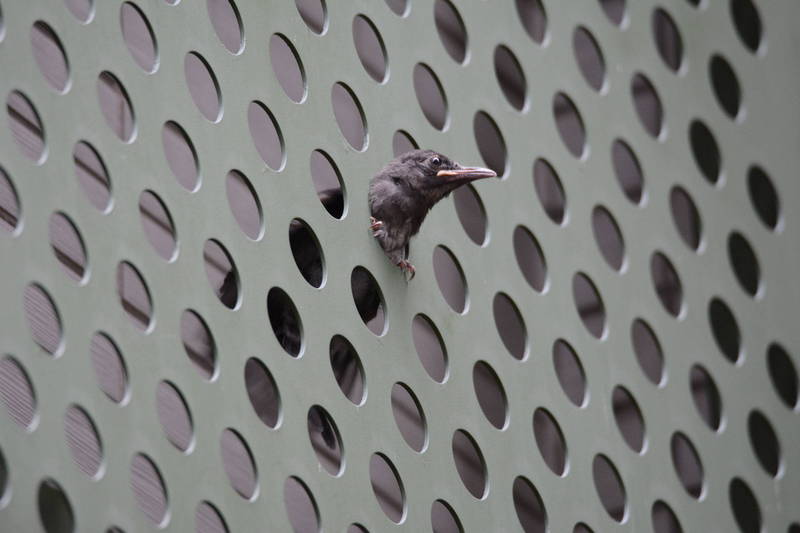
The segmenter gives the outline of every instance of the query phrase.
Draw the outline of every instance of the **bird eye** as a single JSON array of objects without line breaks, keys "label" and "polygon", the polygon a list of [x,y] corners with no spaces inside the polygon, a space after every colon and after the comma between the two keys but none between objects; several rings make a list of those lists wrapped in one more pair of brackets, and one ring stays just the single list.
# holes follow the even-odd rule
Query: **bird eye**
[{"label": "bird eye", "polygon": [[441,161],[439,157],[433,157],[431,160],[432,165],[436,167],[440,166],[441,165]]}]

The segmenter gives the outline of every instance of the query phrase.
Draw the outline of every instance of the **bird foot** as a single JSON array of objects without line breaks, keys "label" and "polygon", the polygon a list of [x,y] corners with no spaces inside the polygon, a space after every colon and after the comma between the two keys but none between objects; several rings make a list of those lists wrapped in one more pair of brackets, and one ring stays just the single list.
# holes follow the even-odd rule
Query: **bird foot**
[{"label": "bird foot", "polygon": [[378,220],[371,216],[370,219],[370,228],[373,232],[377,232],[378,231],[382,228],[384,224],[382,221]]},{"label": "bird foot", "polygon": [[397,263],[397,266],[403,271],[404,275],[407,275],[407,281],[411,281],[415,276],[416,269],[410,262],[404,259]]}]

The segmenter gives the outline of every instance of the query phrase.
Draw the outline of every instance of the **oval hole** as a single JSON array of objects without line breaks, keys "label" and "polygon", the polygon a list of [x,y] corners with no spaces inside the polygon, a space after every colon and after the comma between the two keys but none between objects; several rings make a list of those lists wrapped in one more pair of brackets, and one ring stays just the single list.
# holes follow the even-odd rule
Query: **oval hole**
[{"label": "oval hole", "polygon": [[307,416],[307,424],[309,439],[320,465],[331,475],[337,476],[341,473],[344,463],[344,453],[342,439],[338,429],[333,419],[325,409],[318,405],[314,405],[309,410]]},{"label": "oval hole", "polygon": [[349,341],[341,335],[336,335],[331,338],[329,349],[331,370],[342,392],[353,404],[358,405],[363,404],[366,394],[365,376],[363,366],[357,352]]},{"label": "oval hole", "polygon": [[741,339],[741,335],[739,327],[734,315],[728,306],[721,299],[714,297],[710,303],[708,312],[712,333],[719,349],[729,362],[736,364],[742,356]]},{"label": "oval hole", "polygon": [[248,238],[255,241],[260,240],[264,232],[264,220],[262,206],[257,193],[251,182],[244,174],[237,170],[232,170],[227,173],[225,182],[226,194],[230,211],[241,229]]},{"label": "oval hole", "polygon": [[651,510],[651,517],[654,533],[684,533],[681,525],[673,511],[664,501],[659,500],[654,503]]},{"label": "oval hole", "polygon": [[128,372],[125,362],[119,349],[111,337],[102,332],[95,332],[91,338],[90,349],[91,360],[98,386],[106,395],[110,399],[116,403],[121,403],[125,398],[128,388]]},{"label": "oval hole", "polygon": [[748,433],[751,445],[758,460],[763,469],[771,476],[777,478],[782,464],[780,444],[778,438],[772,425],[763,413],[757,410],[752,410],[748,418]]},{"label": "oval hole", "polygon": [[445,49],[452,59],[460,64],[464,63],[467,53],[468,35],[462,18],[452,2],[448,0],[436,0],[434,7],[434,19],[439,37]]},{"label": "oval hole", "polygon": [[555,224],[560,225],[564,222],[566,211],[566,198],[565,193],[558,175],[550,163],[541,158],[537,158],[533,167],[533,176],[534,186],[539,200],[546,214]]},{"label": "oval hole", "polygon": [[697,251],[700,245],[702,233],[702,225],[699,213],[694,202],[688,192],[680,186],[676,186],[672,188],[670,195],[670,208],[673,220],[680,236],[687,245],[693,250]]},{"label": "oval hole", "polygon": [[468,290],[465,278],[460,265],[453,254],[446,248],[440,245],[434,249],[433,258],[433,265],[435,277],[439,288],[443,297],[450,307],[457,313],[465,313],[468,303]]},{"label": "oval hole", "polygon": [[726,59],[722,56],[717,54],[712,57],[709,64],[709,73],[717,102],[725,113],[732,119],[736,118],[739,112],[741,103],[741,88],[737,77],[733,69]]},{"label": "oval hole", "polygon": [[428,374],[435,382],[442,383],[447,379],[448,371],[448,359],[445,345],[438,330],[429,318],[423,315],[419,314],[414,317],[412,324],[412,334],[414,346],[420,361]]},{"label": "oval hole", "polygon": [[654,10],[652,18],[652,31],[655,44],[659,54],[664,62],[673,72],[677,72],[680,68],[683,57],[683,41],[676,25],[672,17],[663,8],[658,8]]},{"label": "oval hole", "polygon": [[741,233],[734,231],[729,235],[728,242],[728,256],[731,266],[738,281],[743,290],[751,296],[755,296],[759,290],[761,282],[761,273],[759,263],[755,253],[748,241]]},{"label": "oval hole", "polygon": [[431,507],[431,526],[433,531],[437,533],[463,533],[464,529],[460,520],[450,505],[442,499],[434,501]]},{"label": "oval hole", "polygon": [[[621,26],[626,19],[626,0],[599,0],[599,2],[608,19],[617,26]],[[689,0],[694,1],[696,0]]]},{"label": "oval hole", "polygon": [[165,527],[169,521],[168,508],[168,498],[167,489],[160,471],[152,460],[142,453],[137,453],[132,459],[129,470],[130,478],[130,485],[136,502],[139,509],[153,526],[160,528]]},{"label": "oval hole", "polygon": [[61,212],[57,212],[50,215],[48,229],[50,243],[56,258],[68,276],[75,281],[81,281],[86,277],[88,260],[84,242],[79,231],[72,220],[65,214]]},{"label": "oval hole", "polygon": [[7,98],[7,109],[10,131],[21,153],[36,164],[41,164],[46,160],[47,151],[45,131],[40,116],[30,100],[20,91],[13,90]]},{"label": "oval hole", "polygon": [[66,493],[59,483],[53,479],[48,477],[41,481],[38,488],[37,499],[39,516],[43,528],[46,533],[73,533],[75,530],[75,518],[71,504]]},{"label": "oval hole", "polygon": [[403,154],[416,149],[419,149],[419,145],[411,136],[408,132],[401,130],[397,130],[393,135],[392,141],[393,153],[394,157],[398,157]]},{"label": "oval hole", "polygon": [[753,166],[749,169],[747,179],[749,196],[754,209],[762,222],[770,229],[775,230],[777,226],[780,216],[780,201],[779,196],[772,181],[766,172],[761,168],[757,166]]},{"label": "oval hole", "polygon": [[638,362],[645,376],[655,385],[661,385],[664,378],[664,358],[660,343],[651,327],[642,318],[636,318],[631,325],[631,342]]},{"label": "oval hole", "polygon": [[621,386],[616,386],[613,391],[611,400],[614,417],[618,428],[624,440],[632,450],[638,453],[642,453],[645,442],[645,422],[641,411],[635,399],[627,389]]},{"label": "oval hole", "polygon": [[244,376],[245,386],[251,404],[255,413],[264,424],[273,429],[279,425],[281,418],[281,399],[277,384],[271,373],[263,363],[255,357],[251,357],[247,361],[244,368]]},{"label": "oval hole", "polygon": [[254,499],[258,491],[258,475],[255,462],[250,448],[242,436],[236,431],[231,428],[226,428],[222,433],[220,439],[220,448],[222,464],[231,486],[241,497],[247,500]]},{"label": "oval hole", "polygon": [[525,533],[545,533],[548,529],[548,522],[546,509],[539,493],[531,482],[522,476],[518,476],[514,481],[512,491],[514,507],[520,524]]},{"label": "oval hole", "polygon": [[579,26],[574,30],[572,42],[575,59],[581,73],[588,84],[592,89],[598,92],[601,90],[605,82],[606,72],[606,67],[603,55],[597,42],[592,33],[585,26]]},{"label": "oval hole", "polygon": [[413,80],[414,88],[418,102],[426,118],[433,127],[443,131],[448,122],[448,102],[443,88],[436,74],[426,65],[422,63],[417,63],[414,68],[413,73]]},{"label": "oval hole", "polygon": [[731,15],[737,32],[744,45],[752,52],[756,52],[761,44],[763,29],[760,15],[758,10],[751,0],[731,0],[730,5]]},{"label": "oval hole", "polygon": [[119,20],[123,39],[131,55],[138,66],[147,73],[154,73],[158,66],[158,48],[153,30],[147,18],[138,6],[130,2],[125,2],[120,9]]},{"label": "oval hole", "polygon": [[664,113],[660,97],[651,81],[643,73],[636,73],[632,79],[631,86],[631,95],[633,104],[641,123],[644,128],[651,136],[655,138],[659,137],[663,126]]},{"label": "oval hole", "polygon": [[179,450],[183,452],[188,452],[194,441],[194,427],[192,417],[185,399],[183,395],[174,384],[163,380],[158,383],[156,391],[156,411],[164,433],[168,441]]},{"label": "oval hole", "polygon": [[565,145],[572,155],[578,158],[582,158],[586,148],[586,132],[583,120],[577,108],[571,98],[563,93],[560,92],[554,96],[553,105],[553,116],[560,136]]},{"label": "oval hole", "polygon": [[565,394],[574,405],[580,407],[584,405],[586,394],[586,376],[580,361],[572,346],[562,339],[558,339],[553,345],[553,364],[560,384]]},{"label": "oval hole", "polygon": [[33,430],[37,412],[37,401],[33,385],[28,374],[22,365],[14,358],[6,355],[0,362],[0,395],[11,419],[21,427],[29,430]]},{"label": "oval hole", "polygon": [[135,114],[128,94],[123,85],[114,74],[104,70],[99,76],[96,86],[98,100],[101,111],[109,128],[116,134],[119,139],[125,143],[129,143],[134,140],[136,132]]},{"label": "oval hole", "polygon": [[494,55],[494,69],[497,80],[503,93],[510,105],[519,111],[523,110],[526,104],[527,96],[527,84],[523,70],[517,58],[509,48],[503,45],[499,45],[495,48]]},{"label": "oval hole", "polygon": [[0,506],[5,507],[8,501],[6,497],[7,492],[8,488],[9,471],[7,463],[1,449],[0,450]]},{"label": "oval hole", "polygon": [[493,312],[496,328],[503,344],[513,357],[518,360],[523,360],[528,352],[528,337],[524,321],[516,304],[511,300],[509,296],[503,293],[497,293],[493,300]]},{"label": "oval hole", "polygon": [[271,36],[269,48],[270,59],[274,75],[287,96],[295,103],[300,103],[306,98],[306,75],[297,51],[288,39],[284,35],[276,33]]},{"label": "oval hole", "polygon": [[313,287],[320,288],[324,283],[326,276],[324,256],[319,241],[311,228],[305,221],[295,218],[289,225],[289,242],[294,260],[303,278]]},{"label": "oval hole", "polygon": [[620,523],[623,522],[627,514],[627,496],[624,486],[617,470],[607,457],[603,455],[597,454],[594,459],[592,465],[593,478],[596,491],[603,506],[612,519]]},{"label": "oval hole", "polygon": [[22,214],[19,198],[13,183],[2,167],[0,167],[0,229],[4,230],[12,234],[16,232],[19,227]]},{"label": "oval hole", "polygon": [[270,324],[277,341],[288,354],[293,357],[298,357],[302,354],[304,347],[302,323],[296,307],[287,293],[278,287],[272,287],[269,292],[267,298],[267,308]]},{"label": "oval hole", "polygon": [[473,131],[477,146],[483,160],[488,167],[496,172],[498,176],[504,176],[506,172],[508,164],[508,155],[505,141],[496,123],[489,114],[483,111],[479,111],[474,115],[473,122]]},{"label": "oval hole", "polygon": [[146,237],[158,255],[166,261],[171,261],[177,256],[177,243],[176,232],[172,218],[166,206],[156,193],[150,190],[145,190],[139,195],[139,211],[141,224]]},{"label": "oval hole", "polygon": [[318,507],[310,490],[300,478],[291,475],[284,483],[283,494],[284,504],[291,526],[295,533],[315,533],[321,531],[320,526],[320,517]]},{"label": "oval hole", "polygon": [[644,182],[642,170],[638,159],[633,151],[627,143],[620,139],[615,139],[612,145],[611,153],[613,166],[617,180],[625,195],[629,201],[636,205],[640,205],[643,195]]},{"label": "oval hole", "polygon": [[722,400],[720,396],[719,391],[713,379],[706,369],[699,364],[695,364],[690,370],[689,383],[691,392],[695,406],[702,419],[712,431],[716,431],[720,428],[722,417]]},{"label": "oval hole", "polygon": [[326,1],[324,0],[295,0],[296,7],[301,17],[310,30],[314,33],[319,35],[323,34],[326,28],[328,19]]},{"label": "oval hole", "polygon": [[506,393],[498,375],[490,365],[484,361],[477,361],[473,367],[472,377],[473,381],[473,386],[479,406],[489,422],[497,429],[502,429],[506,426],[508,419],[508,403]]},{"label": "oval hole", "polygon": [[209,239],[204,242],[203,253],[204,267],[211,290],[227,308],[234,309],[240,300],[241,290],[241,283],[235,263],[227,250],[218,240]]},{"label": "oval hole", "polygon": [[531,39],[538,44],[542,44],[547,34],[547,18],[545,10],[540,0],[516,0],[517,14],[525,30]]},{"label": "oval hole", "polygon": [[387,313],[382,292],[377,282],[370,272],[358,265],[351,273],[351,290],[355,305],[359,315],[364,323],[375,335],[382,336],[388,328]]},{"label": "oval hole", "polygon": [[406,513],[406,496],[402,481],[396,469],[386,456],[374,452],[370,459],[369,469],[372,488],[379,505],[388,518],[395,523],[402,523]]},{"label": "oval hole", "polygon": [[572,283],[573,299],[577,312],[581,319],[584,325],[591,334],[598,339],[603,337],[606,326],[606,313],[603,301],[594,283],[584,273],[576,273],[573,277]]},{"label": "oval hole", "polygon": [[103,460],[103,448],[96,426],[85,409],[73,404],[64,413],[64,428],[67,444],[73,459],[78,469],[91,478],[99,477],[101,465]]},{"label": "oval hole", "polygon": [[78,21],[83,24],[89,23],[93,18],[95,9],[94,0],[63,0],[67,8]]},{"label": "oval hole", "polygon": [[392,412],[399,431],[406,442],[412,449],[421,453],[427,446],[427,422],[421,405],[411,389],[405,384],[398,382],[392,386],[391,397]]},{"label": "oval hole", "polygon": [[474,187],[470,185],[460,187],[453,192],[454,203],[459,221],[468,237],[477,245],[481,246],[487,241],[487,218],[486,211],[480,197]]},{"label": "oval hole", "polygon": [[452,440],[452,453],[457,471],[466,489],[477,499],[483,499],[488,491],[488,475],[486,463],[479,447],[471,435],[462,429],[454,432]]},{"label": "oval hole", "polygon": [[407,15],[409,10],[408,6],[409,0],[385,0],[389,8],[397,15],[403,17]]},{"label": "oval hole", "polygon": [[162,145],[168,165],[180,185],[190,192],[196,191],[200,185],[200,179],[198,157],[193,144],[185,130],[177,123],[173,121],[167,121],[162,128]]},{"label": "oval hole", "polygon": [[347,198],[344,183],[339,170],[332,158],[324,151],[317,149],[312,152],[310,158],[310,170],[313,183],[319,199],[326,211],[334,218],[340,219],[345,216],[347,204]]},{"label": "oval hole", "polygon": [[731,482],[729,486],[729,500],[733,515],[738,526],[742,533],[758,533],[762,531],[762,517],[760,508],[755,496],[749,486],[740,478],[736,477]]},{"label": "oval hole", "polygon": [[370,19],[360,14],[353,18],[352,28],[352,32],[355,49],[363,67],[372,78],[380,84],[387,78],[387,65],[386,50],[382,39],[377,29]]},{"label": "oval hole", "polygon": [[209,18],[212,25],[217,36],[228,51],[233,54],[237,54],[242,50],[244,43],[242,23],[240,13],[233,0],[207,0],[206,5]]},{"label": "oval hole", "polygon": [[[30,32],[30,37],[33,56],[41,73],[49,85],[59,93],[64,93],[68,89],[70,81],[70,66],[62,42],[51,26],[39,19],[33,25]],[[2,25],[2,14],[0,14],[0,26]],[[0,27],[0,34],[3,29]]]},{"label": "oval hole", "polygon": [[63,350],[63,328],[61,318],[56,306],[48,292],[41,286],[37,284],[29,284],[24,290],[24,309],[30,332],[35,343],[53,357],[61,354]]},{"label": "oval hole", "polygon": [[[218,509],[211,503],[207,501],[202,501],[196,506],[195,510],[194,521],[196,533],[229,533],[229,529],[224,518]],[[105,532],[108,533],[123,533],[122,530],[116,531]]]},{"label": "oval hole", "polygon": [[617,271],[621,271],[625,258],[625,245],[621,231],[616,221],[611,213],[603,206],[598,205],[593,208],[592,215],[592,228],[594,237],[597,245],[603,257],[611,268]]},{"label": "oval hole", "polygon": [[249,104],[247,116],[249,128],[252,140],[261,158],[272,171],[281,171],[286,160],[284,141],[280,128],[273,115],[261,102],[253,101]]},{"label": "oval hole", "polygon": [[563,476],[566,470],[567,464],[567,446],[562,432],[557,422],[548,410],[541,408],[537,408],[534,413],[533,418],[533,431],[538,449],[541,454],[544,461],[551,470],[558,476]]},{"label": "oval hole", "polygon": [[672,436],[670,444],[672,461],[676,473],[685,490],[695,499],[700,499],[703,492],[704,484],[704,474],[702,464],[695,448],[686,435],[680,432],[675,432]]},{"label": "oval hole", "polygon": [[721,164],[721,154],[717,143],[712,133],[706,125],[699,120],[695,120],[690,124],[689,138],[692,151],[695,161],[702,174],[709,183],[716,184],[720,178]]},{"label": "oval hole", "polygon": [[651,276],[654,289],[659,299],[667,312],[675,317],[679,316],[683,307],[683,290],[681,280],[671,261],[662,252],[656,252],[651,256],[650,267]]},{"label": "oval hole", "polygon": [[797,406],[798,400],[798,374],[790,356],[782,346],[776,343],[772,343],[769,347],[767,353],[767,365],[773,388],[784,403],[789,409],[793,409]]},{"label": "oval hole", "polygon": [[362,151],[366,149],[368,141],[368,135],[366,118],[359,102],[352,90],[341,82],[338,82],[333,85],[331,92],[332,107],[337,124],[342,134],[350,145],[357,151]]},{"label": "oval hole", "polygon": [[206,59],[196,52],[188,52],[184,59],[184,73],[187,86],[191,97],[201,114],[212,123],[218,122],[222,115],[222,96],[216,76]]},{"label": "oval hole", "polygon": [[215,341],[207,324],[198,313],[187,308],[182,312],[180,323],[180,330],[183,347],[187,355],[203,378],[212,381],[217,367],[217,350]]}]

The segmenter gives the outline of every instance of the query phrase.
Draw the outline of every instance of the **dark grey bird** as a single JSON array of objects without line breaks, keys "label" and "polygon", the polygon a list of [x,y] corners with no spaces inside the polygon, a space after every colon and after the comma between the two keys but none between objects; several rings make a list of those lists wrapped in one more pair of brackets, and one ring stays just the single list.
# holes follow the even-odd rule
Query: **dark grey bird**
[{"label": "dark grey bird", "polygon": [[[387,164],[371,181],[369,191],[369,206],[372,217],[371,230],[391,261],[413,277],[415,269],[407,260],[408,242],[419,230],[429,210],[440,200],[459,187],[474,180],[496,176],[496,172],[485,168],[461,166],[442,154],[429,150],[415,150],[402,155]],[[279,343],[286,352],[297,357],[301,347],[301,327],[298,312],[291,302],[277,296],[267,300],[267,308],[270,324]],[[319,286],[322,275],[322,260],[312,234],[300,223],[295,222],[290,225],[289,244],[301,274],[312,286]],[[351,279],[353,296],[358,312],[365,323],[376,317],[380,303],[380,296],[366,275],[358,271]],[[350,348],[343,343],[332,343],[330,357],[335,379],[346,389],[357,386],[355,376],[358,370],[349,352]],[[337,447],[334,427],[317,411],[313,409],[309,414],[309,429],[315,440],[321,440],[329,449]],[[229,308],[233,308],[238,298],[239,282],[236,270],[230,270],[218,290],[219,299]],[[341,189],[331,189],[320,192],[320,199],[326,209],[338,218],[343,213],[344,201]]]},{"label": "dark grey bird", "polygon": [[410,239],[418,233],[425,218],[432,207],[456,189],[475,180],[497,176],[496,172],[487,168],[462,166],[440,153],[430,150],[412,150],[391,161],[371,179],[369,188],[368,201],[371,215],[370,226],[374,236],[389,259],[413,279],[415,268],[408,260],[408,247]]}]

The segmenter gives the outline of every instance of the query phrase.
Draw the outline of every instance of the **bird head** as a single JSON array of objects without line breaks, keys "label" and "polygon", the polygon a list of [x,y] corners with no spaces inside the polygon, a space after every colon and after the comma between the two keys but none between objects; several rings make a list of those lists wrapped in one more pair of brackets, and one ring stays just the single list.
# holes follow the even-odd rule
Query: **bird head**
[{"label": "bird head", "polygon": [[487,168],[463,166],[440,153],[430,150],[413,150],[402,155],[390,163],[384,171],[388,174],[397,185],[407,188],[423,196],[431,206],[454,190],[473,181],[497,176],[496,172]]}]

